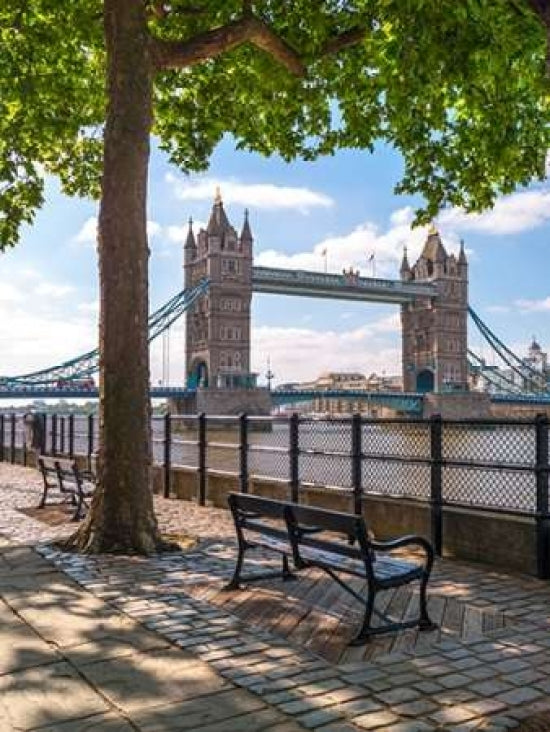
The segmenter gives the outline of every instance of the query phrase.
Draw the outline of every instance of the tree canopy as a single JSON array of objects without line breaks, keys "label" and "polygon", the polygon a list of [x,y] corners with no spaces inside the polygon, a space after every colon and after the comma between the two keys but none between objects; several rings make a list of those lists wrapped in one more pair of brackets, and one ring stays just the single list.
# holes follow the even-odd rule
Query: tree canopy
[{"label": "tree canopy", "polygon": [[[545,0],[257,0],[174,0],[148,3],[150,50],[155,68],[153,96],[153,133],[172,161],[185,172],[206,169],[212,150],[226,133],[234,137],[237,147],[262,153],[309,159],[346,147],[371,149],[377,140],[386,141],[403,154],[405,170],[397,191],[422,195],[426,204],[420,215],[426,220],[448,204],[474,211],[489,206],[497,195],[544,176],[550,117],[546,33],[550,20]],[[0,247],[16,244],[22,222],[30,222],[43,200],[45,174],[58,175],[66,193],[99,197],[106,104],[106,55],[101,0],[26,0],[4,0],[0,7]]]}]

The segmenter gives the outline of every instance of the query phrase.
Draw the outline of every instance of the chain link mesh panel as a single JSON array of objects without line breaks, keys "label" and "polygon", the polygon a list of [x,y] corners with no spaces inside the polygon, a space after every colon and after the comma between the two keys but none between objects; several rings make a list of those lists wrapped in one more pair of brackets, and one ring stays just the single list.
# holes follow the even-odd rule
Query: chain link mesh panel
[{"label": "chain link mesh panel", "polygon": [[429,500],[431,491],[430,486],[431,470],[429,464],[418,464],[406,462],[393,462],[389,460],[370,460],[365,458],[362,462],[362,482],[364,494],[378,494],[390,496],[399,496],[424,500]]},{"label": "chain link mesh panel", "polygon": [[504,510],[505,509],[534,512],[536,504],[536,478],[533,471],[506,470],[501,468],[494,468],[444,467],[442,473],[442,495],[444,503],[474,506]]},{"label": "chain link mesh panel", "polygon": [[352,484],[351,461],[349,455],[326,454],[318,454],[307,452],[300,454],[298,459],[300,483],[308,483],[330,487],[335,487],[350,488]]},{"label": "chain link mesh panel", "polygon": [[464,423],[443,423],[443,431],[442,449],[444,460],[454,460],[489,463],[497,463],[505,465],[527,465],[534,466],[536,461],[536,433],[534,424]]},{"label": "chain link mesh panel", "polygon": [[352,424],[350,419],[315,420],[301,417],[299,424],[298,440],[299,454],[298,462],[300,483],[306,483],[347,488],[351,487],[352,483],[351,460],[352,436]]},{"label": "chain link mesh panel", "polygon": [[199,460],[198,437],[198,417],[194,416],[187,417],[179,416],[171,416],[171,461],[172,465],[185,467],[198,468]]},{"label": "chain link mesh panel", "polygon": [[362,426],[362,452],[366,455],[382,455],[390,457],[430,458],[430,422],[383,421],[385,422],[365,422]]},{"label": "chain link mesh panel", "polygon": [[287,418],[263,418],[249,417],[248,442],[248,471],[250,476],[273,478],[281,480],[288,480],[290,471],[289,448],[289,422]]},{"label": "chain link mesh panel", "polygon": [[164,417],[160,416],[153,416],[151,420],[151,443],[153,464],[158,465],[162,465],[164,462],[165,438],[165,432]]},{"label": "chain link mesh panel", "polygon": [[207,416],[207,432],[206,437],[207,441],[206,462],[207,469],[234,474],[238,474],[240,470],[240,457],[239,453],[240,437],[240,426],[238,417],[217,417]]}]

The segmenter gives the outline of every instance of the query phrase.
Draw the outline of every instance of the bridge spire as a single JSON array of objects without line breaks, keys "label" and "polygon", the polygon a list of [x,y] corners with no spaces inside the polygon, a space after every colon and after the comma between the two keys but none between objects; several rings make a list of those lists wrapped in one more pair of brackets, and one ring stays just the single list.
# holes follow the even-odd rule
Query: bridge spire
[{"label": "bridge spire", "polygon": [[193,221],[191,216],[188,221],[189,227],[188,232],[186,240],[184,247],[187,250],[192,249],[196,249],[196,242],[193,230]]},{"label": "bridge spire", "polygon": [[244,216],[244,220],[242,229],[240,237],[241,242],[252,243],[253,238],[249,223],[249,213],[248,209],[245,209]]},{"label": "bridge spire", "polygon": [[214,201],[209,221],[207,227],[207,234],[215,236],[222,236],[225,231],[231,227],[224,210],[220,187],[217,185],[215,194]]},{"label": "bridge spire", "polygon": [[405,245],[403,248],[403,255],[400,269],[400,273],[403,280],[405,275],[409,275],[411,271],[407,255],[407,248]]}]

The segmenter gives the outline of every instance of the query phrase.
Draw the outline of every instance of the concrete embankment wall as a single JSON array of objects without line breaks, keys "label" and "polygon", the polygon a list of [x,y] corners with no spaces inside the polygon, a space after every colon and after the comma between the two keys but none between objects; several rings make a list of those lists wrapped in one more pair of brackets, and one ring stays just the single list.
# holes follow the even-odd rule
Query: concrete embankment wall
[{"label": "concrete embankment wall", "polygon": [[[443,556],[493,565],[505,571],[516,571],[536,575],[536,530],[534,517],[512,516],[501,513],[446,506],[443,510]],[[363,512],[368,524],[378,539],[388,539],[406,534],[418,534],[431,537],[431,507],[429,503],[403,498],[393,498],[372,494],[363,496]],[[338,489],[302,483],[299,494],[301,503],[342,511],[353,511],[352,493]],[[238,476],[218,471],[210,471],[207,480],[206,500],[208,505],[226,508],[228,492],[240,490]],[[198,471],[192,468],[173,467],[171,471],[171,494],[174,499],[196,501],[198,494]],[[287,482],[266,478],[250,477],[249,493],[284,500],[290,499],[290,490]],[[165,475],[163,467],[155,466],[153,471],[154,492],[163,494]],[[23,464],[23,450],[16,449],[15,462]],[[31,452],[27,456],[27,465],[34,466],[34,456]],[[78,460],[82,467],[87,467],[86,459],[79,455]]]},{"label": "concrete embankment wall", "polygon": [[[535,522],[533,517],[511,516],[501,513],[470,510],[466,508],[443,507],[443,554],[447,557],[495,565],[505,571],[516,571],[536,575],[536,541]],[[376,495],[365,495],[363,499],[363,512],[369,526],[379,539],[388,539],[406,534],[418,534],[429,537],[431,533],[431,504],[404,498],[393,498]],[[351,494],[338,489],[302,484],[300,488],[300,502],[342,511],[353,511],[353,502]],[[237,476],[220,472],[209,472],[206,495],[208,504],[223,508],[227,508],[227,493],[240,490]],[[175,498],[196,501],[198,493],[198,475],[195,469],[178,467],[171,470],[171,493]],[[249,484],[249,493],[285,500],[291,498],[288,483],[271,479],[251,477]],[[155,492],[162,493],[164,486],[164,472],[162,468],[155,468],[154,475]]]}]

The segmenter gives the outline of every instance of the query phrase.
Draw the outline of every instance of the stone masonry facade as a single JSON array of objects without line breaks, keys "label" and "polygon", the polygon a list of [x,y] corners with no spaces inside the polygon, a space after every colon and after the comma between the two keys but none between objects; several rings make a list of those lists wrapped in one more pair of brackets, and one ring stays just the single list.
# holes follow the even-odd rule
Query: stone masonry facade
[{"label": "stone masonry facade", "polygon": [[432,227],[429,233],[422,252],[416,263],[410,267],[405,250],[400,272],[402,281],[432,282],[436,286],[438,294],[436,298],[420,298],[414,302],[402,306],[401,315],[402,329],[403,382],[405,391],[463,391],[467,389],[468,366],[467,361],[468,270],[468,266],[462,242],[458,257],[447,253],[436,229]]},{"label": "stone masonry facade", "polygon": [[204,278],[208,278],[210,282],[207,295],[201,298],[186,312],[186,375],[188,385],[193,386],[232,388],[251,386],[250,363],[250,306],[252,294],[252,259],[253,239],[246,212],[240,236],[230,223],[225,212],[221,196],[218,190],[207,227],[194,236],[191,221],[184,249],[184,272],[185,288],[190,288]]}]

